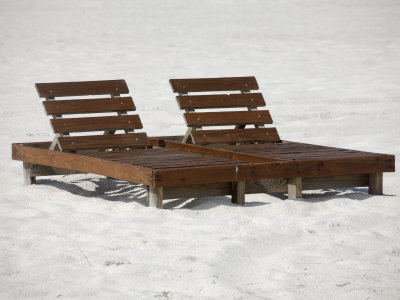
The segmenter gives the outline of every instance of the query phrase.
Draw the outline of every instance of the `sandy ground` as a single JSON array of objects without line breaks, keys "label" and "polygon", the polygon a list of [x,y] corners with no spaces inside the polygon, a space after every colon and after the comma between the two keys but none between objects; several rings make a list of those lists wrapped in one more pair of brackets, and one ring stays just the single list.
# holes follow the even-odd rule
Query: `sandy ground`
[{"label": "sandy ground", "polygon": [[400,1],[175,1],[56,1],[0,0],[0,86],[1,90],[0,127],[0,299],[287,299],[400,299],[400,179],[398,173],[384,174],[384,196],[370,196],[365,189],[309,191],[302,200],[290,201],[266,194],[248,195],[246,207],[231,205],[229,196],[168,202],[166,211],[147,208],[143,186],[91,175],[44,178],[35,186],[22,187],[22,163],[11,160],[11,143],[52,140],[51,130],[33,85],[37,82],[114,79],[126,79],[148,135],[184,134],[185,125],[168,83],[168,78],[256,75],[282,139],[400,155]]}]

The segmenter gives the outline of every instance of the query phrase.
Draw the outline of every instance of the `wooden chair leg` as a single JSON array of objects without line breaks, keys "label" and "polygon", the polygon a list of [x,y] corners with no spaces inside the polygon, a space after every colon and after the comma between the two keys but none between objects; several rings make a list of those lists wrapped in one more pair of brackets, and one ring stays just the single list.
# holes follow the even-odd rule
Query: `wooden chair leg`
[{"label": "wooden chair leg", "polygon": [[232,203],[243,205],[245,204],[245,181],[240,181],[236,182],[232,182]]},{"label": "wooden chair leg", "polygon": [[291,199],[302,198],[302,179],[301,177],[298,177],[294,178],[289,178],[288,181],[288,199]]},{"label": "wooden chair leg", "polygon": [[149,186],[148,196],[149,200],[149,206],[151,207],[155,207],[161,209],[163,208],[163,187],[157,187]]},{"label": "wooden chair leg", "polygon": [[32,164],[27,162],[23,162],[23,167],[24,185],[26,186],[31,185],[36,183],[36,177],[34,176],[32,176]]},{"label": "wooden chair leg", "polygon": [[369,194],[380,195],[384,194],[383,193],[383,173],[371,173],[373,174],[369,174]]}]

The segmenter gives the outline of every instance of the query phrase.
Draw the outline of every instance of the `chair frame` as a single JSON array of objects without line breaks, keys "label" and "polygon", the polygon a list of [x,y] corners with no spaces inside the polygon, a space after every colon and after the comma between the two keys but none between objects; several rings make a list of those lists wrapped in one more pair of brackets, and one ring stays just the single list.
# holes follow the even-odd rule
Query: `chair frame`
[{"label": "chair frame", "polygon": [[[257,158],[261,161],[265,159],[277,158],[283,161],[287,159],[302,163],[319,162],[314,166],[315,172],[309,177],[298,173],[299,176],[288,176],[290,172],[278,180],[282,183],[279,191],[288,193],[288,199],[302,198],[302,190],[325,188],[341,188],[369,186],[369,194],[383,194],[383,172],[394,172],[395,168],[393,155],[357,151],[312,145],[307,146],[314,151],[322,149],[331,154],[324,157],[319,157],[312,160],[301,160],[283,155],[270,155],[267,150],[258,150]],[[199,97],[189,95],[190,92],[197,92],[206,93],[201,95],[206,99],[211,98],[210,92],[235,92],[239,91],[242,95],[251,91],[260,89],[254,76],[242,77],[206,78],[176,79],[169,79],[173,92],[178,94],[176,99],[181,109],[185,109],[185,117],[188,125],[188,113],[195,113],[196,106],[189,110],[182,107],[182,94],[189,103],[191,97]],[[298,149],[302,144],[281,140],[279,135],[270,141],[254,140],[243,142],[252,144],[241,148],[241,153],[251,154],[254,150],[263,147],[258,143],[285,144]],[[239,151],[239,147],[234,145],[244,143],[239,139],[228,142],[223,138],[213,141],[221,145],[210,145],[211,141],[205,142],[203,144],[222,150]],[[194,131],[203,128],[199,127],[194,128],[189,126],[182,140],[183,143],[196,143],[200,136],[194,136]],[[324,164],[331,164],[330,174],[317,173]],[[382,160],[387,160],[387,168],[376,168]],[[194,101],[200,108],[218,108],[218,104],[213,104],[209,107],[201,105]],[[338,152],[346,151],[355,153],[340,156]],[[207,134],[220,132],[225,130],[208,130]],[[234,129],[243,128],[248,124],[236,125]],[[340,168],[343,163],[347,164],[346,172]],[[246,193],[252,193],[251,184],[248,189],[246,185]],[[223,107],[239,107],[233,101],[231,106],[226,105]],[[247,111],[256,110],[256,107],[248,106]],[[257,128],[265,126],[258,124],[252,124]],[[334,161],[330,156],[336,151]],[[364,161],[364,166],[360,166],[359,160]],[[278,191],[273,188],[263,188],[267,190]],[[358,158],[352,156],[358,155],[364,157]],[[235,94],[238,98],[241,94]],[[255,191],[260,192],[261,188]]]}]

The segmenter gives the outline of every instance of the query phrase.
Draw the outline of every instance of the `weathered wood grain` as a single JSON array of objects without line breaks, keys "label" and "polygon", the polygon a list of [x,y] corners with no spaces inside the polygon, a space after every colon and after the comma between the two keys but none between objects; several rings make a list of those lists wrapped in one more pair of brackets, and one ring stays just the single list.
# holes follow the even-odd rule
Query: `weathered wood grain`
[{"label": "weathered wood grain", "polygon": [[286,178],[327,176],[357,174],[363,174],[373,172],[387,172],[394,171],[394,157],[389,155],[384,155],[373,157],[362,157],[347,159],[312,160],[296,161],[281,161],[275,162],[232,165],[211,166],[184,168],[175,168],[158,170],[154,170],[153,186],[168,186],[185,185],[206,183],[230,181],[241,181],[254,180],[266,178]]},{"label": "weathered wood grain", "polygon": [[30,165],[31,171],[32,176],[38,177],[39,176],[43,176],[62,175],[81,174],[86,172],[81,172],[79,171],[53,167],[49,166],[35,164],[31,163]]},{"label": "weathered wood grain", "polygon": [[150,138],[151,144],[156,147],[163,147],[168,149],[172,149],[185,151],[202,154],[209,155],[217,157],[222,157],[249,162],[264,162],[281,161],[277,159],[271,159],[238,152],[213,148],[199,145],[186,144],[170,140],[166,140],[154,138]]},{"label": "weathered wood grain", "polygon": [[349,175],[330,176],[324,177],[308,177],[302,178],[302,190],[326,189],[343,188],[360,187],[364,187],[368,186],[369,182],[369,178],[368,174],[353,174]]},{"label": "weathered wood grain", "polygon": [[149,185],[153,182],[151,169],[134,165],[97,158],[79,154],[75,154],[30,147],[19,144],[12,144],[12,159],[43,165],[79,171],[86,173],[92,173],[101,175]]},{"label": "weathered wood grain", "polygon": [[370,194],[381,195],[383,194],[383,173],[381,172],[377,173],[373,173],[369,174],[369,192]]},{"label": "weathered wood grain", "polygon": [[69,114],[97,113],[108,112],[116,112],[133,111],[136,109],[131,97],[119,97],[117,98],[110,98],[88,99],[66,100],[43,101],[43,105],[48,116],[49,115],[62,114],[62,115]]},{"label": "weathered wood grain", "polygon": [[190,198],[194,198],[214,196],[218,196],[231,195],[232,193],[232,183],[223,182],[221,183],[214,183],[206,184],[190,185],[167,187],[163,187],[163,193],[164,199]]},{"label": "weathered wood grain", "polygon": [[82,136],[65,136],[58,139],[60,144],[63,151],[79,150],[96,149],[104,149],[124,147],[143,147],[150,146],[150,143],[146,133],[130,133],[126,134],[110,134],[104,135]]},{"label": "weathered wood grain", "polygon": [[272,124],[272,119],[268,110],[262,110],[260,111],[236,111],[214,112],[205,112],[185,113],[184,116],[187,126],[191,127],[212,126],[237,125]]},{"label": "weathered wood grain", "polygon": [[36,182],[36,178],[34,174],[32,172],[32,163],[28,162],[23,162],[23,169],[24,185],[26,186],[34,184]]},{"label": "weathered wood grain", "polygon": [[42,83],[36,83],[35,86],[40,98],[53,97],[76,96],[98,95],[115,94],[125,94],[129,93],[129,90],[125,81],[126,80],[107,80],[103,81],[90,81],[68,82]]},{"label": "weathered wood grain", "polygon": [[266,105],[262,93],[247,93],[245,94],[231,94],[227,95],[223,94],[207,95],[193,95],[177,96],[176,98],[180,109],[199,109],[222,108],[247,107],[261,107]]},{"label": "weathered wood grain", "polygon": [[220,91],[230,91],[253,90],[258,90],[258,85],[256,80],[254,76],[247,77],[236,77],[214,78],[206,78],[184,79],[170,79],[170,83],[172,88],[174,92],[178,93],[197,92]]},{"label": "weathered wood grain", "polygon": [[280,138],[276,128],[247,128],[243,129],[237,129],[203,130],[196,130],[191,133],[194,140],[196,144],[226,143],[239,142],[280,142]]},{"label": "weathered wood grain", "polygon": [[143,127],[139,115],[124,115],[122,116],[91,117],[81,118],[74,118],[52,119],[50,120],[55,133],[72,132],[101,131],[114,130],[123,130],[140,129]]},{"label": "weathered wood grain", "polygon": [[163,208],[163,187],[157,187],[149,186],[149,192],[148,190],[149,196],[148,194],[149,202],[149,206],[151,207],[155,207],[161,209]]},{"label": "weathered wood grain", "polygon": [[240,181],[236,182],[232,182],[232,203],[234,203],[240,205],[244,205],[245,203],[245,190],[246,182],[244,181]]},{"label": "weathered wood grain", "polygon": [[[165,187],[163,188],[163,199],[189,198],[193,198],[230,195],[232,194],[232,184],[228,182],[224,182],[220,183],[201,184],[193,185]],[[355,187],[366,187],[369,183],[369,174],[357,174],[355,175],[329,176],[327,177],[316,177],[302,178],[303,190],[313,190],[331,188],[329,189]],[[283,178],[276,178],[274,179],[267,179],[251,181],[246,181],[245,192],[247,194],[262,193],[288,193],[287,179]]]},{"label": "weathered wood grain", "polygon": [[288,199],[293,199],[302,198],[302,178],[300,177],[297,177],[293,178],[289,178],[288,183]]},{"label": "weathered wood grain", "polygon": [[267,179],[255,180],[247,181],[246,184],[246,194],[261,193],[286,193],[288,189],[287,186],[288,180],[284,178],[276,178],[272,179]]}]

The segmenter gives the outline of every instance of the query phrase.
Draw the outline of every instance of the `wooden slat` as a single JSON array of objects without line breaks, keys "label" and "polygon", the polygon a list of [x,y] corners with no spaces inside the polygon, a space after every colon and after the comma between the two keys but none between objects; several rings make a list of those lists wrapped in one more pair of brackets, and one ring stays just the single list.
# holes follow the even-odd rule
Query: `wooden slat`
[{"label": "wooden slat", "polygon": [[50,120],[53,127],[54,133],[74,132],[97,131],[127,130],[134,129],[138,129],[142,128],[142,124],[138,115],[126,115],[122,116],[93,117],[83,118],[74,118],[52,119]]},{"label": "wooden slat", "polygon": [[130,133],[128,134],[110,134],[104,135],[82,136],[65,136],[58,139],[60,144],[63,151],[70,150],[76,150],[99,149],[105,149],[123,147],[135,147],[142,146],[140,147],[150,146],[150,143],[146,133]]},{"label": "wooden slat", "polygon": [[221,94],[213,95],[201,95],[179,96],[176,97],[180,109],[196,109],[219,108],[246,107],[261,107],[266,105],[262,93],[247,93],[245,94],[235,94],[225,95]]},{"label": "wooden slat", "polygon": [[22,144],[12,144],[12,158],[15,160],[25,161],[37,164],[79,171],[85,173],[92,173],[119,179],[150,185],[152,182],[153,173],[151,169],[134,165],[107,160],[74,153],[70,153],[43,149],[26,146]]},{"label": "wooden slat", "polygon": [[197,143],[221,143],[244,142],[279,142],[280,138],[276,128],[250,128],[246,129],[233,129],[211,130],[200,130],[192,131],[193,140]]},{"label": "wooden slat", "polygon": [[107,112],[133,111],[136,109],[131,97],[121,97],[117,98],[112,98],[90,99],[65,100],[47,101],[42,101],[47,115],[64,114],[96,113]]},{"label": "wooden slat", "polygon": [[190,198],[194,198],[214,196],[219,196],[228,195],[232,194],[232,183],[210,183],[212,184],[190,185],[184,186],[164,187],[164,199]]},{"label": "wooden slat", "polygon": [[254,76],[250,76],[248,77],[236,77],[214,78],[207,78],[185,79],[170,79],[170,83],[172,88],[174,92],[180,93],[185,92],[196,92],[219,91],[227,91],[250,90],[258,90],[258,85],[256,80]]},{"label": "wooden slat", "polygon": [[352,175],[346,175],[323,177],[318,177],[302,178],[302,184],[303,190],[327,189],[341,188],[360,187],[368,186],[368,174],[356,174]]},{"label": "wooden slat", "polygon": [[205,126],[212,126],[235,125],[251,125],[256,124],[260,125],[267,124],[272,124],[272,119],[268,110],[263,110],[261,111],[239,111],[217,112],[186,113],[184,115],[188,127]]},{"label": "wooden slat", "polygon": [[265,162],[282,161],[277,159],[272,158],[260,157],[249,154],[226,150],[217,149],[210,147],[203,146],[183,143],[166,140],[156,139],[154,138],[150,138],[151,144],[156,147],[163,147],[169,149],[180,150],[189,152],[196,153],[218,157],[227,158],[249,162]]},{"label": "wooden slat", "polygon": [[[194,185],[167,187],[163,188],[164,194],[164,199],[189,198],[193,198],[228,195],[232,193],[232,184],[229,182],[222,183],[200,184]],[[368,186],[368,174],[358,174],[356,175],[348,175],[324,177],[317,177],[303,178],[303,190],[331,189],[338,188],[361,187]],[[263,193],[288,193],[287,179],[283,178],[276,178],[274,179],[266,179],[246,182],[245,190],[246,194]]]},{"label": "wooden slat", "polygon": [[82,174],[82,172],[60,168],[36,164],[31,164],[31,174],[36,177],[37,176],[44,176],[61,175],[80,174]]},{"label": "wooden slat", "polygon": [[281,143],[268,143],[253,145],[217,145],[218,149],[222,149],[262,157],[281,159],[311,160],[320,159],[340,158],[369,157],[379,155],[379,153],[375,153],[352,150],[330,147],[308,144],[284,141]]},{"label": "wooden slat", "polygon": [[68,82],[42,83],[36,83],[35,85],[40,98],[51,97],[74,96],[101,95],[110,94],[125,94],[129,93],[129,90],[125,81],[126,80],[107,80],[103,81],[90,81]]}]

